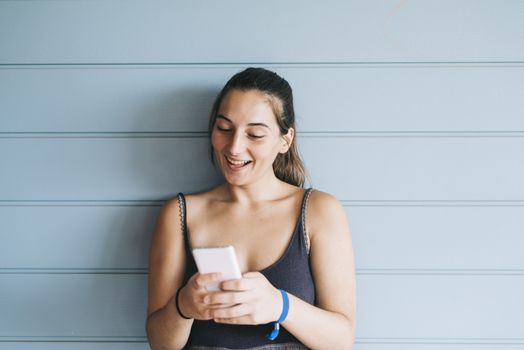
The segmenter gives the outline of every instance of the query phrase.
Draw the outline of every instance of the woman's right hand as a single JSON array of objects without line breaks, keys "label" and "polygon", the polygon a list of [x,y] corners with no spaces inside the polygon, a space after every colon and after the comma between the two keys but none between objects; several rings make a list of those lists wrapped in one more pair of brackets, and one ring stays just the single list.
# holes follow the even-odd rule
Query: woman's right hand
[{"label": "woman's right hand", "polygon": [[180,310],[184,316],[200,320],[208,320],[212,319],[210,309],[210,305],[204,303],[205,296],[211,293],[206,288],[207,285],[219,281],[220,277],[220,273],[215,273],[201,274],[197,272],[189,279],[187,283],[180,291],[178,298],[178,303]]}]

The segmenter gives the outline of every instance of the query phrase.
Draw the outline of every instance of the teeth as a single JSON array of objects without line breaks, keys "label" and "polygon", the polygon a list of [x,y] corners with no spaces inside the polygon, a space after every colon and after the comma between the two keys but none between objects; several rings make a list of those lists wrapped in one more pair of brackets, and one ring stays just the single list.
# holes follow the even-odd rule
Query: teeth
[{"label": "teeth", "polygon": [[242,161],[232,160],[226,157],[227,160],[230,164],[235,165],[243,165],[241,166],[245,165],[251,161]]}]

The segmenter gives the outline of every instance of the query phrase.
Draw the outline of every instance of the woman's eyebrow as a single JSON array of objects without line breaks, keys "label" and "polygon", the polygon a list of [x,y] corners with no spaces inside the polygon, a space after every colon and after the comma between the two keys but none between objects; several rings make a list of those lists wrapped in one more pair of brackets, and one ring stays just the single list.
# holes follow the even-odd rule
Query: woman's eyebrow
[{"label": "woman's eyebrow", "polygon": [[[259,122],[252,122],[254,123],[249,123],[246,125],[251,126],[262,126],[268,128],[270,131],[271,129],[267,124]],[[228,121],[229,123],[233,123],[230,119],[225,116],[221,114],[220,114],[215,118],[220,119],[218,118]]]},{"label": "woman's eyebrow", "polygon": [[233,122],[228,118],[223,115],[219,114],[220,115],[217,115],[216,119],[223,119],[231,123]]},{"label": "woman's eyebrow", "polygon": [[263,123],[259,123],[261,122],[257,123],[249,123],[248,126],[262,126],[268,128],[270,130],[271,130],[269,126]]}]

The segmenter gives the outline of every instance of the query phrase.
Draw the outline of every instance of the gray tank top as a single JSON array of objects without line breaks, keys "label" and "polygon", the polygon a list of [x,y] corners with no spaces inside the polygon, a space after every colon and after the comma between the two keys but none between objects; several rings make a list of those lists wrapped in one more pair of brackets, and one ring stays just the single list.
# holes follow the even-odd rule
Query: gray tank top
[{"label": "gray tank top", "polygon": [[[280,350],[305,349],[307,348],[282,326],[277,340],[271,341],[265,337],[273,329],[273,323],[261,325],[232,325],[218,324],[211,320],[207,321],[194,320],[189,338],[185,348],[193,350],[228,349],[255,349],[260,350],[265,349]],[[309,239],[305,229],[305,218],[308,198],[312,190],[311,188],[305,191],[301,207],[301,213],[297,220],[293,235],[284,254],[272,265],[260,271],[276,288],[284,290],[310,304],[315,305],[315,288],[309,260]],[[184,280],[184,284],[198,271],[191,252],[189,234],[187,227],[185,198],[183,194],[179,192],[178,199],[180,204],[185,246],[186,260],[186,268]]]}]

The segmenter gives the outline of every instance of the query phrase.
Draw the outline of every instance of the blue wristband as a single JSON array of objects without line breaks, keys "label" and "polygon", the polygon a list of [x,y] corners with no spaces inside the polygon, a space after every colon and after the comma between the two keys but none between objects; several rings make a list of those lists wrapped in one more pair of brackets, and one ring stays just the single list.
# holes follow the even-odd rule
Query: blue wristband
[{"label": "blue wristband", "polygon": [[270,340],[274,340],[278,337],[280,328],[280,324],[285,320],[288,314],[289,310],[289,299],[287,294],[284,290],[280,289],[279,290],[281,293],[283,301],[283,306],[281,314],[279,318],[274,324],[274,328],[271,332],[271,333],[266,336]]}]

